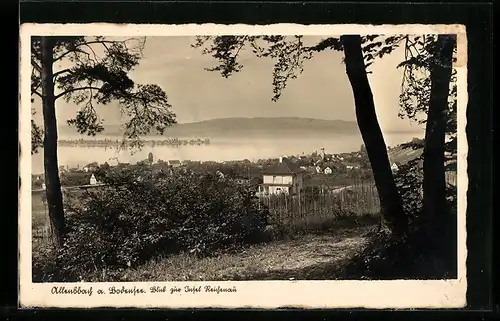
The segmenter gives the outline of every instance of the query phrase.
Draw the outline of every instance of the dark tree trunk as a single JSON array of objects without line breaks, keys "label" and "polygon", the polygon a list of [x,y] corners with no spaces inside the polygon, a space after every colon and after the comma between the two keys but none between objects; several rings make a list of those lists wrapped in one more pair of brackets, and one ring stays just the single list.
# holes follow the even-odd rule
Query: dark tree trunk
[{"label": "dark tree trunk", "polygon": [[365,146],[372,169],[380,200],[382,220],[384,224],[390,231],[396,235],[401,236],[406,233],[408,226],[408,220],[403,210],[401,200],[390,167],[386,146],[377,118],[373,97],[369,83],[362,54],[361,39],[360,35],[348,35],[341,38],[344,50],[346,70],[353,92],[354,96],[357,121]]},{"label": "dark tree trunk", "polygon": [[446,192],[445,169],[445,139],[450,82],[452,73],[452,56],[454,48],[456,44],[456,37],[453,35],[439,35],[437,41],[430,72],[431,87],[430,100],[426,126],[423,169],[424,173],[423,186],[424,197],[423,200],[423,216],[424,220],[433,220],[446,213]]},{"label": "dark tree trunk", "polygon": [[55,107],[55,101],[53,75],[53,44],[50,37],[41,37],[41,82],[43,99],[44,141],[43,145],[44,149],[44,166],[47,202],[54,240],[56,246],[62,246],[65,232],[65,223],[61,187],[58,170],[57,141],[58,140]]}]

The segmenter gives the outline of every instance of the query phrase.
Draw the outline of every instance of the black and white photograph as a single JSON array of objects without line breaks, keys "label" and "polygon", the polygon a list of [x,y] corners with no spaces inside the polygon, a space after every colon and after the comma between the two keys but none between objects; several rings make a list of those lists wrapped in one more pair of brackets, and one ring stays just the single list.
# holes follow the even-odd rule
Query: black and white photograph
[{"label": "black and white photograph", "polygon": [[35,25],[21,26],[20,189],[20,302],[26,306],[103,307],[278,307],[282,306],[335,307],[362,307],[393,306],[381,293],[391,293],[394,306],[459,307],[465,305],[465,207],[467,188],[465,118],[467,99],[467,46],[464,26],[403,25],[399,26],[337,25],[311,26],[289,25],[250,26],[186,25]]}]

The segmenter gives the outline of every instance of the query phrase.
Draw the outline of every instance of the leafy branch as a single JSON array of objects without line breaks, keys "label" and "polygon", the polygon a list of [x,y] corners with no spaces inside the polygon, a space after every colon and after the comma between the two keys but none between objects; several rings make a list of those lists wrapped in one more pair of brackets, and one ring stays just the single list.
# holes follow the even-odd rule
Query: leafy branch
[{"label": "leafy branch", "polygon": [[[79,133],[93,136],[104,130],[102,120],[99,116],[97,106],[106,105],[113,101],[118,101],[119,106],[129,119],[126,125],[126,134],[123,138],[137,140],[137,135],[149,133],[145,128],[149,125],[161,130],[175,122],[175,115],[171,111],[166,95],[160,87],[155,85],[136,85],[128,75],[138,64],[142,56],[147,38],[107,39],[101,36],[94,37],[52,37],[53,55],[52,63],[62,63],[70,66],[52,73],[52,79],[57,92],[54,96],[54,101],[62,99],[69,103],[81,106],[75,117],[66,121],[69,125],[75,126]],[[32,71],[31,84],[31,93],[43,99],[45,94],[40,91],[41,85],[41,37],[32,37],[31,42]]]}]

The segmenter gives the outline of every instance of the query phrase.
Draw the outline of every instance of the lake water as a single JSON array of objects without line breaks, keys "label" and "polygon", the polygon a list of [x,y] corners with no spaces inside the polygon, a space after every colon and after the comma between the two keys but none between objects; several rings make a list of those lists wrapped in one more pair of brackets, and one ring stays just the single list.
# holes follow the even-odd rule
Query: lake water
[{"label": "lake water", "polygon": [[[337,153],[357,151],[363,143],[361,135],[319,135],[297,138],[291,138],[283,137],[270,139],[262,138],[211,138],[209,145],[186,145],[178,147],[170,146],[145,146],[141,150],[134,152],[127,150],[119,150],[115,148],[93,147],[75,147],[59,146],[58,151],[59,165],[71,167],[84,166],[92,162],[102,163],[107,162],[111,164],[117,162],[112,158],[116,158],[123,163],[133,163],[147,159],[149,152],[153,153],[155,162],[159,159],[166,161],[174,159],[181,160],[216,161],[248,159],[252,161],[260,159],[275,158],[286,155],[294,155],[309,154],[315,151],[320,151],[323,146],[326,153]],[[419,135],[411,133],[384,134],[385,141],[388,146],[392,146],[406,142]],[[32,173],[36,174],[43,173],[43,151],[39,150],[38,154],[32,155]],[[121,139],[118,137],[105,137],[109,139]]]}]

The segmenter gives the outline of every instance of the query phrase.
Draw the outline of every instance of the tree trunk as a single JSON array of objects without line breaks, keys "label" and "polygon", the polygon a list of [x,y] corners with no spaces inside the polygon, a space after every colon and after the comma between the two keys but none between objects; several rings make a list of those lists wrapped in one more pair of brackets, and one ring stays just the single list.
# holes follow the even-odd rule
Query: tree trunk
[{"label": "tree trunk", "polygon": [[54,242],[57,247],[62,246],[65,232],[65,223],[61,187],[58,170],[57,141],[58,140],[56,115],[55,110],[55,101],[53,75],[53,44],[50,37],[41,37],[41,77],[44,130],[44,166],[46,190],[46,195],[49,213],[50,221],[52,227]]},{"label": "tree trunk", "polygon": [[445,169],[445,139],[449,93],[452,70],[452,58],[453,50],[456,44],[456,37],[453,35],[439,35],[437,40],[436,47],[433,57],[434,59],[430,71],[431,88],[429,108],[428,112],[425,137],[425,143],[423,155],[424,159],[423,169],[424,173],[423,186],[423,220],[433,220],[446,213],[446,192]]},{"label": "tree trunk", "polygon": [[382,222],[392,233],[398,236],[402,236],[406,233],[408,226],[408,220],[403,210],[401,200],[391,170],[386,146],[377,118],[373,97],[369,83],[362,54],[361,39],[360,35],[349,35],[341,37],[344,50],[346,70],[354,95],[355,106],[357,121],[365,146],[372,169],[377,190],[379,195],[381,210]]}]

